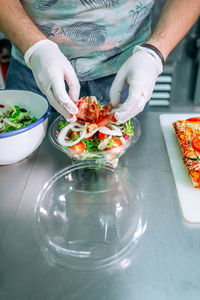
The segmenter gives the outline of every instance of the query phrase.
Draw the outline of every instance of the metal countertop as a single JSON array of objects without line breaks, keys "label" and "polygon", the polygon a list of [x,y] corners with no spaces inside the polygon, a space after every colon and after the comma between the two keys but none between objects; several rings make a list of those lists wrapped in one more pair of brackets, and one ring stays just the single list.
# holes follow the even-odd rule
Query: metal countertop
[{"label": "metal countertop", "polygon": [[66,166],[70,161],[66,156],[51,145],[47,136],[39,148],[33,155],[21,162],[14,165],[0,167],[0,300],[41,300],[45,299],[52,300],[140,300],[188,300],[200,300],[200,226],[187,224],[183,221],[179,207],[177,195],[172,173],[160,126],[159,117],[160,113],[148,112],[137,116],[143,130],[139,140],[120,160],[120,164],[126,167],[142,190],[148,212],[147,229],[139,244],[125,263],[119,263],[109,268],[95,271],[76,271],[56,266],[51,266],[43,256],[35,239],[32,228],[34,203],[40,190],[45,182],[58,170]]}]

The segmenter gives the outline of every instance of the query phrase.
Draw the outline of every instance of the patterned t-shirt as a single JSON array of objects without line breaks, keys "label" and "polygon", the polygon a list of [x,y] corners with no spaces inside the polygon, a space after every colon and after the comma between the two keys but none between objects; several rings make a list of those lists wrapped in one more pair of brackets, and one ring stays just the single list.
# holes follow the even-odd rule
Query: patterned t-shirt
[{"label": "patterned t-shirt", "polygon": [[[61,50],[71,62],[75,70],[80,81],[91,80],[116,73],[120,66],[131,56],[134,46],[142,43],[146,40],[150,33],[151,23],[151,11],[155,0],[21,0],[22,4],[31,18],[45,34],[50,39],[58,44]],[[25,65],[23,57],[19,50],[13,44],[12,52],[12,56]]]}]

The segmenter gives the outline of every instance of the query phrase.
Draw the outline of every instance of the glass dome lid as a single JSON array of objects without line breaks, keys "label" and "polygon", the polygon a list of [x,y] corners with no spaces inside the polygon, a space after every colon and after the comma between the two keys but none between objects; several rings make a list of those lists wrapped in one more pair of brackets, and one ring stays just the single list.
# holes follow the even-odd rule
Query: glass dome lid
[{"label": "glass dome lid", "polygon": [[90,270],[105,267],[117,262],[126,256],[129,251],[134,247],[144,233],[146,226],[145,214],[142,195],[134,184],[133,179],[119,168],[115,169],[110,166],[104,165],[100,167],[93,162],[80,162],[64,168],[47,181],[37,198],[34,211],[34,232],[37,240],[44,254],[50,262],[75,269],[82,270]]}]

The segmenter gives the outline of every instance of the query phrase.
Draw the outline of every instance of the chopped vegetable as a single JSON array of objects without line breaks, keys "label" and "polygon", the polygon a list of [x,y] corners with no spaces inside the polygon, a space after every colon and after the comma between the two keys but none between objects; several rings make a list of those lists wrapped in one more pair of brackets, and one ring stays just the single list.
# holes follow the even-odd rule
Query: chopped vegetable
[{"label": "chopped vegetable", "polygon": [[194,122],[200,122],[200,117],[193,117],[195,118],[190,118],[185,121]]},{"label": "chopped vegetable", "polygon": [[128,121],[124,123],[124,126],[122,130],[123,133],[129,136],[133,135],[134,132],[133,127],[133,126],[130,120],[128,120]]},{"label": "chopped vegetable", "polygon": [[65,126],[69,124],[69,122],[64,123],[66,122],[59,122],[59,129],[62,130]]},{"label": "chopped vegetable", "polygon": [[19,129],[35,122],[38,119],[35,117],[31,117],[30,115],[31,113],[27,111],[23,108],[21,108],[18,106],[17,105],[13,106],[7,104],[4,106],[5,105],[0,105],[0,133],[4,133],[9,132],[14,130]]},{"label": "chopped vegetable", "polygon": [[108,146],[107,144],[108,149],[110,149],[110,150],[114,148],[122,146],[122,141],[118,138],[112,138],[109,142]]},{"label": "chopped vegetable", "polygon": [[[112,112],[112,107],[105,105],[101,105],[99,101],[97,101],[95,97],[82,97],[77,105],[79,111],[77,115],[77,121],[73,123],[66,123],[60,122],[57,137],[58,142],[62,147],[71,151],[72,155],[78,156],[82,159],[97,157],[106,151],[112,152],[114,157],[123,151],[122,145],[128,145],[131,137],[134,133],[134,128],[130,120],[124,123],[125,124],[116,125],[114,116]],[[115,150],[119,147],[119,151]]]},{"label": "chopped vegetable", "polygon": [[97,100],[97,105],[99,110],[102,106],[99,100]]},{"label": "chopped vegetable", "polygon": [[109,135],[107,135],[101,132],[98,132],[98,137],[101,141],[102,140],[106,139]]},{"label": "chopped vegetable", "polygon": [[200,153],[200,135],[198,135],[194,137],[192,141],[192,145],[195,150]]},{"label": "chopped vegetable", "polygon": [[97,139],[96,138],[95,136],[94,138],[90,139],[83,139],[82,141],[85,143],[87,151],[90,152],[97,152],[99,151],[98,147],[98,143],[99,144]]},{"label": "chopped vegetable", "polygon": [[82,142],[80,142],[74,145],[69,147],[72,151],[73,153],[79,155],[84,151],[86,147],[84,143]]}]

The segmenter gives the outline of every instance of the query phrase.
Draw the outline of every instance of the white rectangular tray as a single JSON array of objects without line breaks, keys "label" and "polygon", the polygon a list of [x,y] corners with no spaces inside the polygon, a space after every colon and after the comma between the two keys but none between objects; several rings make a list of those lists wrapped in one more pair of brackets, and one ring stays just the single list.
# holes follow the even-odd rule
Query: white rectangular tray
[{"label": "white rectangular tray", "polygon": [[172,124],[175,121],[180,120],[184,120],[188,118],[193,117],[200,116],[200,114],[172,114],[160,114],[160,121],[163,134],[171,166],[174,178],[179,199],[182,213],[183,217],[186,222],[195,223],[200,223],[200,190],[193,187],[191,179],[188,174],[187,170],[183,162],[182,157],[182,152]]}]

